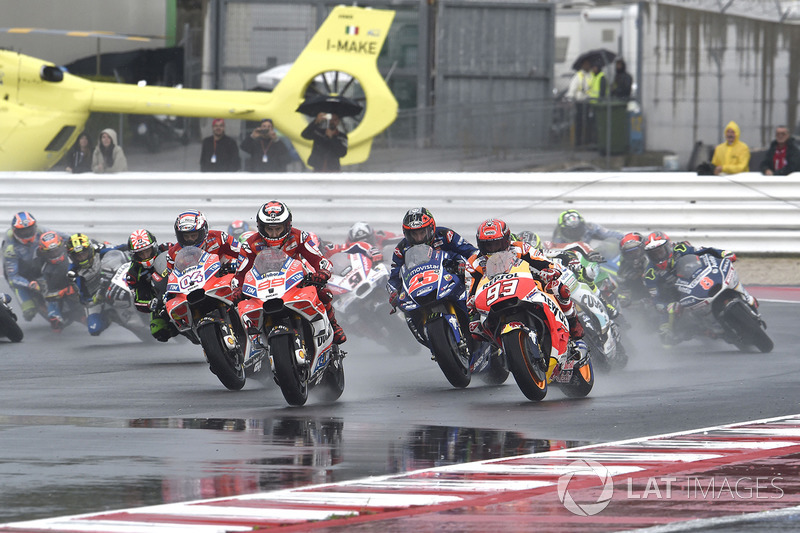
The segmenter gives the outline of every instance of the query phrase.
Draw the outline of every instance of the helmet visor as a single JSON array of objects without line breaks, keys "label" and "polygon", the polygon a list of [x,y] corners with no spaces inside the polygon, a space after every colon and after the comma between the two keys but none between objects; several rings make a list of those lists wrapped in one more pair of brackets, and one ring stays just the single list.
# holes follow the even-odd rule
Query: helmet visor
[{"label": "helmet visor", "polygon": [[57,246],[53,248],[42,250],[39,251],[40,256],[46,260],[52,263],[57,263],[64,260],[66,251],[65,247],[63,246]]},{"label": "helmet visor", "polygon": [[284,234],[285,230],[285,224],[264,224],[262,234],[267,238],[275,239],[280,237]]},{"label": "helmet visor", "polygon": [[139,263],[143,263],[147,262],[155,257],[156,254],[153,246],[138,251],[133,254],[133,259]]},{"label": "helmet visor", "polygon": [[71,257],[74,262],[80,265],[84,265],[87,264],[92,255],[93,250],[89,246],[79,251],[71,253]]},{"label": "helmet visor", "polygon": [[432,228],[429,226],[424,228],[411,229],[405,230],[405,234],[407,239],[409,243],[413,245],[418,244],[428,243],[432,234]]},{"label": "helmet visor", "polygon": [[30,241],[36,235],[37,229],[36,224],[23,228],[14,228],[13,232],[16,238],[21,241]]},{"label": "helmet visor", "polygon": [[485,240],[481,241],[480,244],[481,251],[486,254],[499,252],[507,248],[505,245],[505,239],[501,239]]},{"label": "helmet visor", "polygon": [[662,244],[662,245],[652,249],[646,251],[647,256],[650,261],[657,265],[663,263],[667,261],[669,257],[669,249],[666,244]]},{"label": "helmet visor", "polygon": [[181,241],[184,246],[194,246],[200,243],[201,237],[201,231],[195,230],[196,231],[181,232],[182,237]]}]

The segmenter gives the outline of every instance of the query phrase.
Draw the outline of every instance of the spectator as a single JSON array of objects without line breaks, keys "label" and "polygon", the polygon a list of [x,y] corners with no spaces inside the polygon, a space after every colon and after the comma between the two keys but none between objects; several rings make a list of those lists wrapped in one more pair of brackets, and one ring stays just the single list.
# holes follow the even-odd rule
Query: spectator
[{"label": "spectator", "polygon": [[736,122],[730,121],[724,130],[725,142],[718,145],[715,150],[711,162],[714,167],[714,175],[727,174],[735,174],[748,171],[749,167],[750,151],[748,146],[744,142],[740,141],[740,129]]},{"label": "spectator", "polygon": [[235,141],[230,137],[225,134],[225,123],[224,119],[218,118],[212,121],[212,135],[203,139],[201,149],[200,164],[201,172],[236,172],[240,170],[241,164],[239,150]]},{"label": "spectator", "polygon": [[631,95],[632,87],[632,77],[626,70],[626,64],[623,58],[618,58],[615,62],[615,75],[611,87],[611,97],[617,99],[629,101]]},{"label": "spectator", "polygon": [[72,173],[83,173],[92,171],[92,153],[91,140],[87,132],[82,132],[79,136],[75,145],[70,151],[67,157],[67,166],[65,170]]},{"label": "spectator", "polygon": [[93,153],[92,162],[92,171],[96,173],[110,173],[123,172],[128,170],[126,157],[122,148],[117,142],[117,134],[113,129],[108,128],[101,131],[100,138]]},{"label": "spectator", "polygon": [[783,176],[800,171],[800,150],[789,135],[788,128],[784,124],[776,127],[775,136],[775,140],[773,140],[760,166],[761,173],[765,175],[779,175]]},{"label": "spectator", "polygon": [[251,156],[246,163],[246,170],[253,172],[285,172],[287,165],[290,161],[290,155],[286,146],[279,138],[275,130],[271,119],[266,118],[262,120],[259,127],[253,130],[249,137],[245,138],[240,145],[242,150]]},{"label": "spectator", "polygon": [[312,167],[315,172],[337,172],[341,170],[340,159],[347,154],[348,146],[348,136],[338,128],[340,121],[339,115],[320,112],[315,119],[300,133],[303,138],[313,141],[312,150],[308,160],[308,165]]},{"label": "spectator", "polygon": [[591,63],[587,58],[581,65],[581,69],[572,77],[566,94],[566,98],[574,102],[575,110],[575,146],[586,144],[587,138],[588,107],[587,103],[589,86],[591,79]]}]

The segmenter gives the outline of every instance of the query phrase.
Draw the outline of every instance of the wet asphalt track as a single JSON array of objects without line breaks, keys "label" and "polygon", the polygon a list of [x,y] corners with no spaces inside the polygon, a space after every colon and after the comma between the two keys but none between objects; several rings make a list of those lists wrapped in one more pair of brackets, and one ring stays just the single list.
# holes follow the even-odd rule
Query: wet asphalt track
[{"label": "wet asphalt track", "polygon": [[199,348],[185,342],[143,345],[131,334],[115,326],[98,338],[89,337],[78,324],[57,335],[40,319],[23,324],[27,338],[20,344],[0,343],[0,522],[5,522],[255,492],[366,476],[696,428],[800,412],[798,304],[762,302],[762,310],[777,348],[771,355],[746,354],[720,342],[687,344],[665,353],[649,335],[630,339],[631,362],[626,370],[610,375],[599,375],[593,393],[585,400],[566,400],[555,388],[540,405],[526,401],[511,378],[504,386],[488,387],[476,381],[465,390],[452,390],[428,354],[400,355],[374,341],[352,338],[346,345],[346,392],[336,404],[318,404],[313,399],[303,408],[288,408],[276,386],[250,381],[243,391],[227,392],[207,369]]}]

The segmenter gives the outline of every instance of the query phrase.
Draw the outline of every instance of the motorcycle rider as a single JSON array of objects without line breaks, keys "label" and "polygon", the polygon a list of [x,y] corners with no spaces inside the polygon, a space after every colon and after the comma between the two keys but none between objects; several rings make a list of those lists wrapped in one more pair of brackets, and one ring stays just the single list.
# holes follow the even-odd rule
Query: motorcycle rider
[{"label": "motorcycle rider", "polygon": [[233,282],[234,289],[239,290],[246,274],[252,268],[255,258],[259,252],[270,247],[280,248],[288,256],[305,262],[309,270],[304,279],[307,285],[315,285],[320,301],[325,307],[334,334],[333,343],[342,345],[346,340],[346,336],[336,319],[332,303],[332,294],[326,285],[331,275],[331,265],[320,250],[316,240],[307,232],[293,227],[291,210],[282,202],[271,201],[262,205],[256,216],[258,232],[248,238],[241,248],[239,259],[239,266]]},{"label": "motorcycle rider", "polygon": [[114,247],[90,239],[84,233],[77,233],[70,236],[67,242],[67,251],[71,264],[66,274],[67,279],[75,283],[80,301],[85,307],[87,315],[87,326],[90,335],[97,336],[110,326],[112,320],[107,316],[106,301],[117,298],[116,286],[107,292],[102,291],[106,286],[108,280],[102,271],[102,257],[111,250],[121,250],[126,245],[121,245]]},{"label": "motorcycle rider", "polygon": [[[380,262],[384,260],[383,251],[384,246],[398,243],[401,238],[392,232],[376,231],[366,222],[360,221],[353,224],[348,231],[345,244],[337,244],[327,243],[323,250],[325,256],[329,258],[335,254],[340,252],[351,253],[361,253],[368,256],[375,262]],[[352,246],[358,243],[359,245],[355,250]]]},{"label": "motorcycle rider", "polygon": [[479,225],[476,235],[479,251],[468,260],[467,270],[472,280],[469,293],[468,306],[470,313],[470,330],[477,339],[483,337],[481,330],[480,317],[474,310],[475,294],[479,283],[485,272],[486,260],[490,254],[508,250],[530,265],[533,277],[542,283],[545,291],[553,295],[567,318],[570,330],[570,338],[578,349],[585,353],[585,346],[579,339],[583,338],[584,331],[571,300],[571,291],[559,280],[564,268],[551,261],[540,251],[532,247],[528,243],[517,240],[512,241],[510,231],[506,223],[499,219],[487,219]]},{"label": "motorcycle rider", "polygon": [[242,236],[246,233],[250,232],[249,224],[245,221],[237,219],[231,222],[231,223],[228,227],[227,232],[231,237],[242,242],[243,242]]},{"label": "motorcycle rider", "polygon": [[129,237],[127,243],[127,249],[131,253],[132,261],[126,276],[126,282],[133,294],[134,305],[137,311],[150,314],[150,333],[158,341],[165,342],[179,333],[176,327],[172,324],[167,315],[162,296],[156,289],[154,284],[162,281],[167,272],[155,272],[155,262],[158,254],[169,250],[171,243],[158,243],[156,237],[146,229],[136,229]]},{"label": "motorcycle rider", "polygon": [[42,232],[32,214],[26,211],[20,211],[13,216],[11,222],[11,228],[7,231],[2,245],[3,249],[3,258],[4,276],[9,285],[19,299],[24,320],[31,321],[37,313],[37,304],[33,294],[41,292],[39,281],[42,264],[36,253]]},{"label": "motorcycle rider", "polygon": [[80,305],[75,285],[69,281],[66,275],[70,265],[64,240],[56,231],[46,231],[40,236],[37,253],[42,263],[41,276],[46,288],[45,301],[47,308],[48,316],[52,329],[59,332],[63,329],[65,322],[62,311],[68,312],[70,316],[76,317],[80,316],[79,321],[83,319],[83,310]]},{"label": "motorcycle rider", "polygon": [[404,238],[397,245],[393,253],[390,276],[387,282],[387,290],[389,294],[389,301],[392,307],[397,307],[399,293],[402,289],[402,283],[400,279],[400,269],[405,263],[405,252],[414,245],[425,244],[436,250],[441,250],[450,253],[455,258],[445,262],[444,267],[463,278],[466,267],[466,263],[472,255],[478,251],[475,247],[450,228],[436,225],[435,219],[429,210],[423,207],[409,209],[404,216],[402,224]]},{"label": "motorcycle rider", "polygon": [[512,240],[525,242],[535,249],[541,250],[544,248],[544,244],[540,237],[537,233],[531,231],[525,230],[515,235],[512,235]]},{"label": "motorcycle rider", "polygon": [[[710,254],[718,258],[726,258],[733,262],[737,259],[735,254],[731,251],[708,247],[695,248],[687,241],[673,243],[666,234],[660,231],[654,231],[647,236],[644,243],[644,249],[648,260],[648,264],[644,274],[644,284],[650,293],[656,310],[661,318],[659,329],[659,335],[664,346],[669,347],[680,341],[675,330],[676,321],[679,317],[681,310],[679,303],[680,297],[675,284],[678,278],[675,269],[676,260],[682,256],[690,254],[700,255]],[[757,300],[742,287],[747,303],[755,310],[758,306]]]},{"label": "motorcycle rider", "polygon": [[622,306],[626,307],[633,303],[649,297],[649,292],[643,281],[647,260],[644,247],[646,238],[639,232],[631,232],[624,235],[620,242],[620,261],[617,274],[619,290],[619,299]]},{"label": "motorcycle rider", "polygon": [[176,255],[183,247],[196,246],[208,253],[219,255],[222,266],[231,271],[235,270],[240,252],[241,243],[226,232],[218,230],[209,230],[208,222],[204,214],[197,210],[188,210],[178,214],[174,226],[177,242],[169,246],[167,262],[169,272],[173,269]]},{"label": "motorcycle rider", "polygon": [[624,236],[621,232],[607,229],[595,223],[587,222],[579,212],[573,209],[569,209],[560,213],[552,238],[553,243],[589,242],[593,239],[604,240],[619,240]]}]

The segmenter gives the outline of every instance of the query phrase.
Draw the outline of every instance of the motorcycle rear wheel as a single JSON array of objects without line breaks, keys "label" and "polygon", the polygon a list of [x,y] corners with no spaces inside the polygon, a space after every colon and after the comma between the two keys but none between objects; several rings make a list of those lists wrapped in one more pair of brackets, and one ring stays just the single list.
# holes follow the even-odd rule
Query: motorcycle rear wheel
[{"label": "motorcycle rear wheel", "polygon": [[539,348],[525,331],[517,329],[503,336],[502,341],[503,349],[506,354],[509,367],[520,389],[527,398],[533,401],[541,401],[547,395],[547,379],[546,372],[538,362],[544,357]]},{"label": "motorcycle rear wheel", "polygon": [[22,341],[24,334],[9,310],[0,304],[0,335],[5,336],[13,343],[17,343]]},{"label": "motorcycle rear wheel", "polygon": [[240,360],[233,360],[224,347],[219,324],[215,322],[203,325],[197,329],[197,333],[209,364],[211,370],[225,387],[230,390],[241,390],[245,384],[246,380],[244,368]]},{"label": "motorcycle rear wheel", "polygon": [[450,326],[444,318],[437,318],[427,323],[428,338],[437,363],[447,379],[453,387],[464,388],[468,386],[471,380],[469,362],[462,359],[454,336]]},{"label": "motorcycle rear wheel", "polygon": [[591,360],[587,360],[583,365],[574,367],[572,377],[569,383],[562,384],[560,388],[567,397],[574,398],[587,396],[593,387],[594,381],[594,371]]},{"label": "motorcycle rear wheel", "polygon": [[276,378],[284,397],[289,404],[295,406],[301,406],[306,403],[308,396],[308,384],[307,379],[302,377],[303,371],[299,366],[296,360],[293,339],[291,335],[283,334],[269,338],[269,353],[272,355]]},{"label": "motorcycle rear wheel", "polygon": [[322,381],[317,387],[320,391],[320,397],[323,402],[334,402],[342,395],[345,385],[345,376],[341,356],[334,356],[334,359],[330,362],[325,370]]}]

